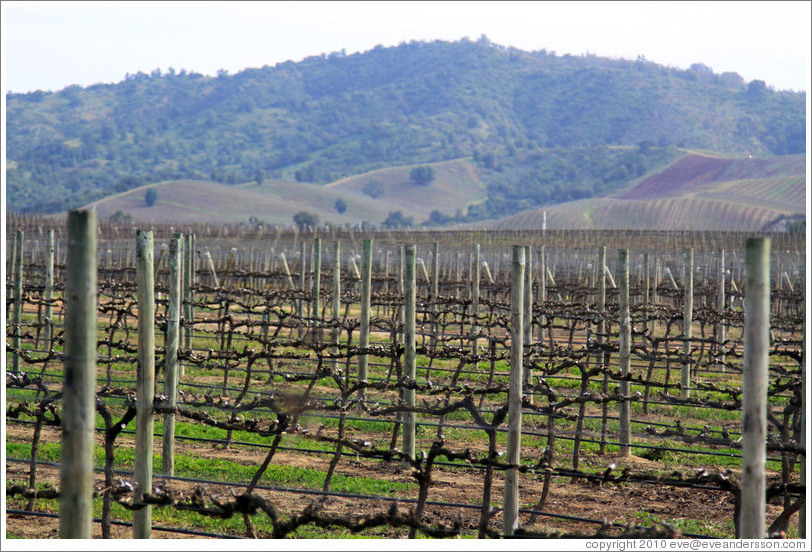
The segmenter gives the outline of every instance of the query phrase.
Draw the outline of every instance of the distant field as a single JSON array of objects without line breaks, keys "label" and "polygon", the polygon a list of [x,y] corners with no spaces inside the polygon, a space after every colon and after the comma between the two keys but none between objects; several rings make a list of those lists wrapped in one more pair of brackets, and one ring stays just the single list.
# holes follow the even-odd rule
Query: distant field
[{"label": "distant field", "polygon": [[805,214],[808,200],[805,171],[805,156],[799,155],[761,160],[749,159],[723,159],[690,153],[657,173],[646,178],[637,185],[616,198],[592,198],[526,211],[501,220],[492,226],[502,229],[541,228],[546,211],[547,228],[623,229],[627,228],[660,230],[677,229],[706,230],[760,230],[781,217]]},{"label": "distant field", "polygon": [[[228,223],[247,222],[251,217],[273,224],[291,224],[293,215],[300,211],[314,212],[322,223],[341,224],[365,221],[378,225],[393,211],[399,210],[419,224],[426,220],[434,209],[449,214],[485,199],[488,194],[469,158],[432,164],[437,179],[428,186],[417,186],[410,181],[410,166],[384,169],[321,185],[271,179],[260,185],[253,183],[232,186],[204,181],[172,181],[142,187],[92,204],[103,219],[119,211],[130,215],[135,222],[195,222]],[[547,228],[624,229],[759,230],[782,217],[805,214],[808,200],[804,155],[764,159],[726,159],[690,153],[659,172],[649,176],[616,197],[585,199],[522,212],[488,225],[499,229],[540,228],[546,210]],[[373,179],[380,184],[384,194],[377,198],[366,196],[362,190]],[[152,207],[145,206],[144,195],[149,186],[158,190],[158,202]],[[347,211],[340,215],[333,206],[339,198],[347,203]]]},{"label": "distant field", "polygon": [[[416,224],[426,221],[433,209],[452,214],[456,209],[486,199],[486,191],[470,160],[462,159],[433,164],[436,180],[428,186],[417,186],[410,182],[410,167],[391,168],[340,180],[327,185],[321,185],[279,180],[267,180],[261,186],[253,183],[232,186],[204,181],[170,181],[143,187],[99,201],[93,204],[101,218],[109,217],[118,211],[128,214],[136,221],[153,222],[177,221],[182,222],[204,221],[214,223],[246,222],[251,216],[271,224],[291,224],[293,215],[301,210],[316,213],[322,223],[343,224],[364,221],[378,225],[393,211],[401,210],[405,216],[414,218]],[[381,183],[385,193],[374,199],[362,193],[364,186],[373,179]],[[151,207],[147,206],[144,199],[146,188],[155,188],[158,193],[158,202]],[[333,206],[338,199],[343,199],[347,205],[346,213],[340,215]]]}]

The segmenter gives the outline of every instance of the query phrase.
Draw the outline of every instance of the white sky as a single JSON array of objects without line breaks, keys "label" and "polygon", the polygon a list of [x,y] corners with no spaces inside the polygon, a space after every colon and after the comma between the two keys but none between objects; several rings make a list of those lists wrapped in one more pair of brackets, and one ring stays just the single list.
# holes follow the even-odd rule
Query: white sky
[{"label": "white sky", "polygon": [[457,40],[465,36],[474,40],[484,33],[494,43],[526,50],[545,50],[578,55],[589,52],[604,57],[635,59],[638,55],[667,66],[686,68],[698,61],[718,72],[736,71],[747,81],[760,79],[777,89],[809,90],[812,12],[809,1],[641,2],[389,2],[38,2],[2,1],[2,80],[4,92],[25,92],[38,89],[57,91],[71,84],[87,85],[122,81],[126,73],[173,67],[213,75],[221,68],[232,72],[344,49],[349,54],[411,40]]}]

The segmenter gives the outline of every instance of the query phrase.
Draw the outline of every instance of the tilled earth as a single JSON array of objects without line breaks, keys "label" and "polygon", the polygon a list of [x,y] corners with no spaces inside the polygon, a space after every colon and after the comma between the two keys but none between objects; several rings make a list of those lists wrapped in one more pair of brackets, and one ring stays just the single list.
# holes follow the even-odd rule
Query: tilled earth
[{"label": "tilled earth", "polygon": [[[630,483],[602,484],[557,477],[553,480],[544,509],[544,513],[635,525],[652,525],[652,518],[665,521],[685,519],[717,524],[722,528],[730,526],[734,506],[732,496],[727,492]],[[460,519],[464,533],[477,533],[483,487],[483,470],[434,466],[424,517],[425,523],[450,525]],[[322,498],[317,495],[259,489],[255,492],[273,503],[284,517],[303,512],[314,501],[320,501],[323,514],[357,518],[387,511],[393,503],[389,500],[348,498],[333,496]],[[402,482],[414,482],[410,467],[405,469],[398,463],[343,457],[335,472],[350,477],[367,477]],[[213,458],[226,458],[258,466],[265,459],[265,450],[237,447],[223,449],[212,445],[178,441],[175,451]],[[586,536],[595,534],[601,525],[583,521],[541,515],[532,521],[529,514],[521,514],[521,526],[529,531],[576,533]],[[7,534],[25,538],[58,538],[58,519],[7,514]],[[278,451],[272,460],[274,464],[327,471],[332,456]],[[531,508],[539,502],[544,477],[524,474],[520,476],[520,499],[524,507]],[[658,463],[641,458],[620,459],[606,456],[600,459],[607,464],[614,462],[618,471],[626,467],[641,473],[649,472]],[[200,486],[196,483],[177,481],[163,482],[157,476],[154,483],[172,490],[174,496],[190,496]],[[28,482],[28,465],[7,462],[6,471],[7,484]],[[58,469],[40,466],[37,481],[59,487]],[[231,492],[240,493],[243,488],[207,484],[203,494],[231,497]],[[491,503],[502,504],[503,481],[500,472],[495,470]],[[8,425],[8,438],[30,440],[31,427]],[[417,490],[400,496],[399,512],[404,513],[414,506]],[[112,526],[112,535],[117,538],[129,538],[133,534],[130,527]],[[195,538],[188,535],[167,532],[153,529],[154,538]],[[57,501],[39,499],[36,507],[58,511]],[[385,537],[403,538],[409,530],[401,528],[384,532]],[[8,502],[8,508],[22,509],[27,501],[18,497]],[[492,519],[490,527],[501,531],[502,517],[499,511]],[[774,519],[780,512],[780,506],[768,505],[768,519]],[[59,439],[56,431],[43,430],[43,441]],[[97,490],[103,488],[103,475],[97,474]],[[100,524],[94,524],[94,537],[101,537]],[[256,537],[269,537],[258,530]]]}]

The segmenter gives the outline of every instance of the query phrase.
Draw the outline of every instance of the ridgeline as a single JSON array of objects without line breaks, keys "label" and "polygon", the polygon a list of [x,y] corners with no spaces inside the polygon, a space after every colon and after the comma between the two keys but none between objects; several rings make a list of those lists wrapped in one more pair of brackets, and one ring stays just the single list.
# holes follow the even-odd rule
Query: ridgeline
[{"label": "ridgeline", "polygon": [[[688,69],[668,68],[641,58],[634,61],[522,51],[493,44],[485,38],[478,40],[411,42],[351,55],[339,52],[211,77],[184,70],[130,74],[120,83],[7,95],[7,210],[52,214],[165,181],[212,182],[231,186],[277,182],[323,185],[382,169],[429,166],[453,160],[469,165],[470,184],[479,191],[467,200],[450,193],[433,203],[431,212],[398,204],[395,195],[381,196],[338,185],[331,189],[336,222],[361,218],[377,225],[386,209],[415,217],[414,224],[483,221],[557,203],[612,195],[672,163],[690,149],[725,157],[767,158],[805,152],[805,93],[772,90],[761,81],[746,82],[736,73],[717,74],[699,62]],[[416,196],[431,187],[449,185],[440,174],[433,183],[414,183]],[[385,203],[386,208],[370,211],[361,205],[369,198]],[[351,208],[342,213],[339,198]]]}]

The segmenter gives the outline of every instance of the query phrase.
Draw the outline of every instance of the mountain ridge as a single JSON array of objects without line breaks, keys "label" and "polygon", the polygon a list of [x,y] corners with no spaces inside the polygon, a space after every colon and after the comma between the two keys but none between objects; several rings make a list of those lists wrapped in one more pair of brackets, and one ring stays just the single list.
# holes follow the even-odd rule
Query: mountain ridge
[{"label": "mountain ridge", "polygon": [[610,194],[679,157],[678,149],[710,150],[723,155],[765,157],[805,152],[805,93],[772,90],[759,80],[747,83],[735,73],[716,74],[701,63],[684,70],[660,66],[641,58],[635,61],[523,51],[499,46],[483,40],[412,42],[350,55],[337,52],[213,77],[184,72],[134,74],[120,83],[7,96],[7,207],[21,212],[57,212],[144,185],[170,180],[212,181],[231,185],[267,179],[324,184],[378,169],[419,165],[470,157],[487,192],[485,200],[474,205],[438,206],[447,218],[460,208],[465,222],[492,219],[551,203]]}]

